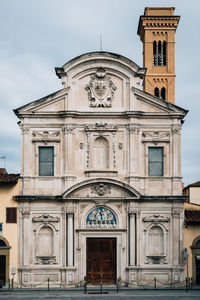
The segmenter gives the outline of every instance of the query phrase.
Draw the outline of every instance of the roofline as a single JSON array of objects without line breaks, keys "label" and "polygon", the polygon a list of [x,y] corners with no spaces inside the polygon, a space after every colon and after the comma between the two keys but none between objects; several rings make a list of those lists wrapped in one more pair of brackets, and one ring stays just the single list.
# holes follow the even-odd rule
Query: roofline
[{"label": "roofline", "polygon": [[65,69],[68,65],[69,67],[71,66],[80,60],[85,58],[87,57],[91,57],[97,55],[101,56],[106,55],[111,58],[118,60],[120,59],[124,61],[131,66],[137,69],[137,73],[142,79],[146,72],[146,68],[141,67],[133,61],[130,59],[124,56],[119,54],[106,51],[92,51],[94,52],[89,52],[76,56],[78,57],[73,58],[67,62],[61,67],[56,67],[55,70],[56,74],[60,79],[64,74],[65,76],[65,72],[64,67]]},{"label": "roofline", "polygon": [[194,182],[190,184],[183,188],[183,191],[188,188],[191,187],[200,187],[200,186],[192,186],[195,184],[199,182],[200,181],[195,181],[197,182]]},{"label": "roofline", "polygon": [[40,104],[40,102],[45,102],[45,99],[46,101],[48,97],[51,97],[55,95],[59,92],[65,89],[63,89],[63,88],[59,90],[57,90],[57,91],[47,95],[43,97],[36,100],[34,100],[18,108],[14,109],[13,110],[13,111],[18,118],[20,118],[20,114],[19,111],[24,108],[32,104],[33,103],[38,104],[36,103]]},{"label": "roofline", "polygon": [[142,93],[145,97],[145,93],[148,97],[150,97],[158,102],[162,102],[160,103],[165,104],[169,107],[171,106],[172,108],[174,107],[178,109],[183,111],[185,117],[186,115],[189,111],[190,110],[186,110],[170,102],[159,98],[145,91],[139,89],[135,87],[132,87],[132,89],[138,94],[136,95],[141,95],[142,97]]}]

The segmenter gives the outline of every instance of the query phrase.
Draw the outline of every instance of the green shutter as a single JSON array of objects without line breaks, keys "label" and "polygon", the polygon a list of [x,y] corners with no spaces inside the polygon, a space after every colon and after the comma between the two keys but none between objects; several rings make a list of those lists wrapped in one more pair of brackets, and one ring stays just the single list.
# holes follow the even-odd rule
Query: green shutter
[{"label": "green shutter", "polygon": [[54,176],[54,147],[39,147],[39,176]]}]

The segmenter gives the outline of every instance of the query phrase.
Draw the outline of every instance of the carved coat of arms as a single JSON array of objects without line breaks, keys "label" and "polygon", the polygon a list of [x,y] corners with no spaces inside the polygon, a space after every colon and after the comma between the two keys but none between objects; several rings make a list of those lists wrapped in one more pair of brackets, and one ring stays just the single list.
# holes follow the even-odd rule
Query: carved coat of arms
[{"label": "carved coat of arms", "polygon": [[91,76],[91,79],[88,85],[86,87],[87,92],[88,90],[88,95],[91,107],[111,107],[113,98],[114,96],[114,92],[116,89],[116,87],[106,72],[104,68],[100,67],[101,68],[98,68],[95,74]]}]

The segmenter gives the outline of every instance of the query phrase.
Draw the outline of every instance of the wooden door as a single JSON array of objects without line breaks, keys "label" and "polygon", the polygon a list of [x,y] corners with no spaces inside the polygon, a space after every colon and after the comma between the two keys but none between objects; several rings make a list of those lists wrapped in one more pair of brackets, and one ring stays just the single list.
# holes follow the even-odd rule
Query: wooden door
[{"label": "wooden door", "polygon": [[87,281],[90,283],[94,284],[98,284],[102,281],[103,284],[111,284],[116,282],[116,238],[87,238]]},{"label": "wooden door", "polygon": [[0,255],[0,286],[5,284],[6,280],[6,256],[4,255]]},{"label": "wooden door", "polygon": [[200,284],[200,260],[198,258],[199,254],[196,258],[196,284]]}]

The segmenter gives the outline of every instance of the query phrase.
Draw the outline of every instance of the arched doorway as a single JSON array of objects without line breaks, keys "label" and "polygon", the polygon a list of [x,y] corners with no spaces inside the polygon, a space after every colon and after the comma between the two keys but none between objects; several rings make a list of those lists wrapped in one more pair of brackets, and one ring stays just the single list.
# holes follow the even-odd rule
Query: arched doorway
[{"label": "arched doorway", "polygon": [[196,237],[193,242],[191,247],[192,253],[192,272],[193,282],[197,283],[195,284],[200,284],[200,236]]},{"label": "arched doorway", "polygon": [[9,271],[10,253],[10,247],[8,242],[4,237],[0,237],[0,272],[0,286],[6,285],[4,284],[7,282],[8,282],[9,275]]}]

